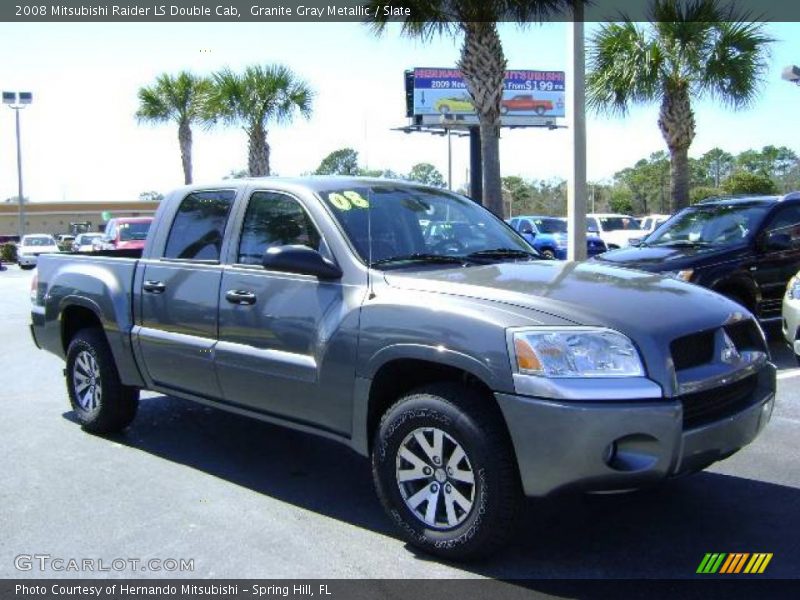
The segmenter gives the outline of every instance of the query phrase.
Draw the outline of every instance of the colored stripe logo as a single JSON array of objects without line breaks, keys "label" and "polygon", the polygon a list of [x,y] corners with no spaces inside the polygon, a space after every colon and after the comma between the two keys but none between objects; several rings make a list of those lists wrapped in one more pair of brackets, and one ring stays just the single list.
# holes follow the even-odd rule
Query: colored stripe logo
[{"label": "colored stripe logo", "polygon": [[773,557],[773,553],[706,553],[696,571],[699,574],[759,574],[764,573],[767,566]]}]

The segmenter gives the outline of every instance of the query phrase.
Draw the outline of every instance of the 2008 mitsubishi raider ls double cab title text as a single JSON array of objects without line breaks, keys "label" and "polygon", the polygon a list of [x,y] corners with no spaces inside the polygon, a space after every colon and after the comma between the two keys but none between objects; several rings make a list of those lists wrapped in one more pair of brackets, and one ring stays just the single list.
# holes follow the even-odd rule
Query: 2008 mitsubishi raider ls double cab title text
[{"label": "2008 mitsubishi raider ls double cab title text", "polygon": [[[745,308],[707,289],[658,275],[602,265],[545,261],[510,227],[473,201],[448,192],[402,182],[355,178],[263,179],[181,188],[162,201],[141,257],[42,255],[32,289],[32,331],[36,345],[65,358],[68,398],[85,430],[100,433],[122,430],[133,421],[140,389],[154,390],[338,440],[371,459],[378,496],[405,539],[426,551],[448,558],[471,558],[493,552],[511,532],[524,496],[544,496],[560,490],[600,491],[633,489],[703,468],[734,453],[754,439],[772,416],[776,378],[761,328]],[[425,238],[431,223],[458,222],[450,237]]]}]

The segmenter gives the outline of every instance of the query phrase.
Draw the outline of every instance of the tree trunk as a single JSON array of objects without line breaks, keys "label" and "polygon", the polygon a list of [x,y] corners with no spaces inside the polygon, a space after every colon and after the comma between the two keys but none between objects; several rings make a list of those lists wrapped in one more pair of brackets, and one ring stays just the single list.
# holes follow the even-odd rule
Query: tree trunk
[{"label": "tree trunk", "polygon": [[500,116],[500,105],[505,77],[506,61],[495,22],[461,23],[465,36],[458,65],[464,77],[467,89],[473,101],[480,123],[482,157],[483,161],[483,205],[502,218],[503,212],[503,203],[499,156]]},{"label": "tree trunk", "polygon": [[249,143],[249,158],[248,162],[249,174],[251,177],[270,176],[270,148],[266,138],[267,132],[261,124],[258,124],[248,131]]},{"label": "tree trunk", "polygon": [[689,194],[690,172],[688,158],[688,150],[695,135],[695,121],[691,107],[688,86],[684,83],[670,85],[666,90],[662,100],[658,124],[670,152],[671,180],[672,185],[671,196],[671,212],[675,212],[689,205]]},{"label": "tree trunk", "polygon": [[178,135],[184,179],[184,183],[188,185],[192,183],[192,133],[190,124],[186,121],[179,122]]}]

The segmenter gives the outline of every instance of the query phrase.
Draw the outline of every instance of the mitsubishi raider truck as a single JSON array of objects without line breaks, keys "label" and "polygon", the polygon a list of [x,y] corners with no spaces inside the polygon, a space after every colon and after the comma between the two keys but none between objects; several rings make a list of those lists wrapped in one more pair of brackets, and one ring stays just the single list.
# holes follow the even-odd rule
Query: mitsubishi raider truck
[{"label": "mitsubishi raider truck", "polygon": [[[524,496],[540,497],[558,492],[631,490],[702,469],[750,444],[772,416],[776,377],[759,324],[744,307],[710,290],[660,275],[597,264],[544,260],[509,226],[473,201],[442,190],[388,180],[351,178],[260,179],[181,188],[162,201],[140,257],[43,255],[32,288],[32,332],[36,345],[65,359],[66,386],[72,408],[86,432],[119,432],[135,419],[139,390],[152,390],[337,440],[370,459],[377,493],[388,514],[408,542],[440,557],[465,560],[492,552],[512,533]],[[426,239],[422,232],[434,222],[468,223],[468,229],[442,227],[453,235]]]}]

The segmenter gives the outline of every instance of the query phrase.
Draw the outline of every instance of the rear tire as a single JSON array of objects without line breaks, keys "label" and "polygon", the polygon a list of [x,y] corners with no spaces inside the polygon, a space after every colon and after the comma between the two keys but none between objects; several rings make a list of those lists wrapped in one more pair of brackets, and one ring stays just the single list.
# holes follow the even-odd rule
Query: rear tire
[{"label": "rear tire", "polygon": [[373,476],[378,495],[389,517],[398,527],[403,538],[421,550],[446,559],[461,560],[476,559],[493,553],[509,539],[520,511],[523,497],[515,458],[505,424],[491,398],[471,388],[456,383],[441,383],[424,387],[407,394],[386,412],[376,432],[372,456]]},{"label": "rear tire", "polygon": [[30,270],[34,268],[36,266],[34,265],[25,265],[19,264],[20,269],[25,270]]},{"label": "rear tire", "polygon": [[120,380],[108,342],[101,330],[92,328],[79,331],[71,341],[68,347],[66,365],[66,383],[71,405],[77,418],[85,431],[101,434],[121,431],[133,421],[138,407],[139,389],[123,385]]}]

